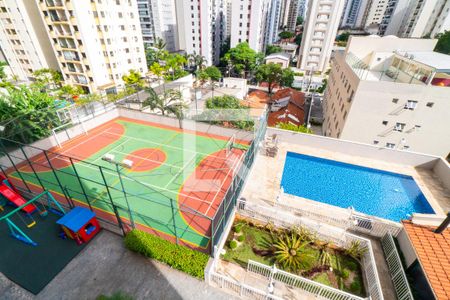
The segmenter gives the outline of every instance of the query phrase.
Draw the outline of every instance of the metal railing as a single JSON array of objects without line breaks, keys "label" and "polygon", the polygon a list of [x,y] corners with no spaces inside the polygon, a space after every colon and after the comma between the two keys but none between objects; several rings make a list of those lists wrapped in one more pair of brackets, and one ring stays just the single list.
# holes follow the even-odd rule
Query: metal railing
[{"label": "metal railing", "polygon": [[226,276],[213,272],[209,272],[209,284],[213,284],[221,288],[224,288],[237,294],[242,297],[245,297],[260,300],[282,300],[282,298],[276,296],[245,284],[238,281],[232,279]]},{"label": "metal railing", "polygon": [[248,260],[247,271],[253,273],[261,275],[268,278],[270,280],[274,280],[300,289],[316,296],[332,300],[361,300],[366,298],[364,298],[357,296],[311,280],[306,278],[277,269],[275,265],[271,267],[251,260]]},{"label": "metal railing", "polygon": [[414,300],[411,290],[398,252],[393,238],[391,234],[387,233],[381,240],[382,247],[385,254],[387,263],[392,280],[397,296],[399,300]]}]

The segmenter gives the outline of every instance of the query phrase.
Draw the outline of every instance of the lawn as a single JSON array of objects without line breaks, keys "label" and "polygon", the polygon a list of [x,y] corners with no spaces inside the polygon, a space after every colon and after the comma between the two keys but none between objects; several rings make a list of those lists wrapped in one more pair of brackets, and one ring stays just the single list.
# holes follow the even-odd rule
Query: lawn
[{"label": "lawn", "polygon": [[[241,220],[236,220],[232,230],[229,235],[225,247],[226,253],[222,255],[222,259],[235,263],[246,269],[248,260],[259,262],[270,266],[276,264],[278,268],[304,277],[338,289],[346,291],[359,296],[365,296],[361,267],[357,259],[349,255],[347,251],[334,245],[319,240],[310,233],[303,229],[302,233],[298,235],[304,245],[301,249],[301,260],[298,268],[294,268],[278,263],[274,251],[279,250],[273,247],[281,237],[286,235],[286,231],[273,228],[270,224],[264,225],[253,222]],[[328,258],[324,258],[324,252],[329,253]]]}]

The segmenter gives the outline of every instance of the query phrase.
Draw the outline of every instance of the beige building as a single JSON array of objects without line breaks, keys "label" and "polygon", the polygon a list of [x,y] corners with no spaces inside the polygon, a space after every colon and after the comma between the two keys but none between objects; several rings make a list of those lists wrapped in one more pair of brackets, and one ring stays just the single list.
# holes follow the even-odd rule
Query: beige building
[{"label": "beige building", "polygon": [[279,53],[274,53],[267,56],[264,58],[266,64],[275,63],[273,64],[278,64],[284,69],[288,68],[290,64],[290,60],[291,58],[290,54],[281,52]]},{"label": "beige building", "polygon": [[346,50],[337,53],[332,62],[332,69],[323,102],[324,112],[324,121],[323,128],[325,135],[384,147],[432,154],[446,157],[450,151],[450,120],[449,116],[450,106],[450,56],[433,52],[437,40],[428,39],[405,39],[389,36],[381,38],[377,36],[369,37],[351,37]]},{"label": "beige building", "polygon": [[147,69],[137,6],[136,1],[101,0],[83,1],[73,0],[67,1],[57,0],[33,1],[29,0],[30,3],[36,1],[59,65],[66,83],[76,85],[90,92],[104,91],[111,92],[124,87],[122,76],[128,73],[131,68],[145,74]]},{"label": "beige building", "polygon": [[15,76],[18,81],[27,81],[33,78],[32,73],[38,69],[47,68],[58,69],[56,57],[52,49],[51,43],[47,36],[46,30],[40,17],[36,4],[30,0],[0,0],[0,44],[3,54],[2,59],[8,63],[11,71],[10,75]]},{"label": "beige building", "polygon": [[328,68],[332,50],[343,10],[345,2],[345,0],[338,0],[334,1],[326,0],[311,0],[309,3],[307,16],[304,25],[304,32],[303,32],[299,58],[297,67],[302,70],[309,71],[315,71],[324,72]]}]

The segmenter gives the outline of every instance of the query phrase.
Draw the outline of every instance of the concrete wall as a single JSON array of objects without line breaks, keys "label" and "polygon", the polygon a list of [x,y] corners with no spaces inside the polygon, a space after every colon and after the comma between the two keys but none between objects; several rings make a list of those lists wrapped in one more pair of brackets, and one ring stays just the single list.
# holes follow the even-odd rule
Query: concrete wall
[{"label": "concrete wall", "polygon": [[433,169],[434,173],[438,176],[442,183],[446,188],[450,190],[450,166],[448,162],[447,162],[442,158],[438,160]]},{"label": "concrete wall", "polygon": [[403,228],[397,236],[397,238],[400,248],[401,252],[403,253],[405,265],[406,265],[406,270],[417,258],[416,254],[407,235],[405,230]]},{"label": "concrete wall", "polygon": [[[267,135],[277,134],[280,141],[294,144],[336,152],[340,152],[345,154],[368,158],[385,162],[389,162],[401,165],[406,165],[431,169],[435,166],[436,162],[439,161],[439,157],[423,154],[392,149],[382,148],[366,144],[331,138],[309,134],[300,133],[273,128],[268,128]],[[450,176],[450,168],[448,171]]]}]

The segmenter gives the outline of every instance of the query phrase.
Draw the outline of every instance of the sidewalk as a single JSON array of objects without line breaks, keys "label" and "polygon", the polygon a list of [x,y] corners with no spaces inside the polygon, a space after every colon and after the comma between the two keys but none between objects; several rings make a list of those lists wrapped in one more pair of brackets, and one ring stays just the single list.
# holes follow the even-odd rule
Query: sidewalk
[{"label": "sidewalk", "polygon": [[2,299],[94,299],[101,294],[109,295],[121,290],[137,299],[234,299],[232,296],[210,286],[203,282],[155,261],[150,260],[142,256],[129,251],[123,245],[121,237],[107,231],[103,230],[75,259],[71,261],[39,295],[35,296],[10,281],[0,273],[0,294]]}]

